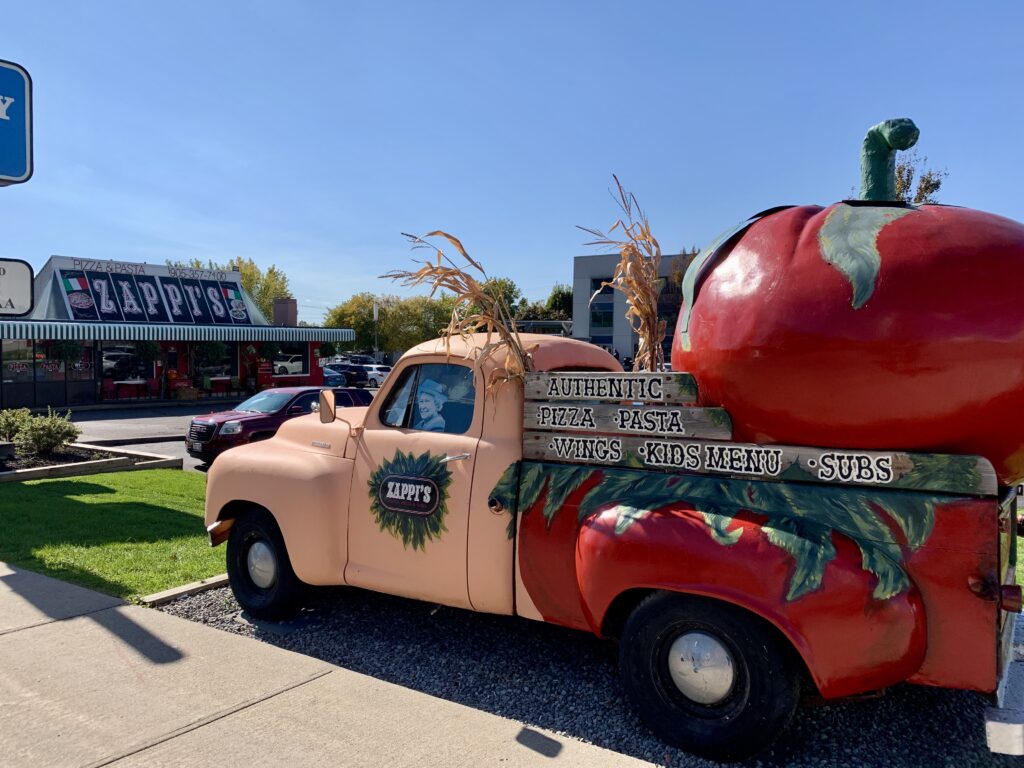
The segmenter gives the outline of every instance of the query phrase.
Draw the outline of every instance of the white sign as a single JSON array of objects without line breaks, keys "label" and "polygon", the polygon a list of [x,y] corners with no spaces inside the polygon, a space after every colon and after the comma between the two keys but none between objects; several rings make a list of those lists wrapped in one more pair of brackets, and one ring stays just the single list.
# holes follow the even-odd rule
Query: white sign
[{"label": "white sign", "polygon": [[26,262],[20,260],[0,259],[0,316],[18,317],[27,315],[33,310],[33,271],[31,266]]}]

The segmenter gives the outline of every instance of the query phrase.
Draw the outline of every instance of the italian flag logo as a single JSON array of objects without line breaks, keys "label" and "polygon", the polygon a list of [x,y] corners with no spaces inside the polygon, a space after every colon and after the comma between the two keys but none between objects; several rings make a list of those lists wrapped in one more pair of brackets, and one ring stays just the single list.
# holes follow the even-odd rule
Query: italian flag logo
[{"label": "italian flag logo", "polygon": [[222,291],[224,296],[229,302],[233,300],[241,300],[242,296],[240,291],[234,288],[228,287],[222,287]]},{"label": "italian flag logo", "polygon": [[66,292],[70,292],[79,290],[84,291],[88,291],[88,285],[86,279],[83,277],[63,277],[63,284]]}]

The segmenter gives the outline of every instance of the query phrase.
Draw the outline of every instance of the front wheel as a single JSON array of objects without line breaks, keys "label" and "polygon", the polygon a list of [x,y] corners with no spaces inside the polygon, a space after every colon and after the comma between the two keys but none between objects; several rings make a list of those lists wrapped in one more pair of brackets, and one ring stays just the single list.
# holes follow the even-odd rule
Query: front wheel
[{"label": "front wheel", "polygon": [[287,375],[288,373],[288,369],[284,366],[280,366],[277,370],[277,374],[280,375]]},{"label": "front wheel", "polygon": [[279,620],[297,612],[302,584],[293,571],[282,535],[272,515],[264,510],[255,510],[237,519],[231,529],[227,544],[227,571],[231,588],[238,602],[245,611],[258,619]]},{"label": "front wheel", "polygon": [[669,593],[657,593],[644,600],[628,619],[620,641],[620,672],[626,693],[643,722],[664,741],[692,753],[717,760],[737,760],[753,755],[771,743],[786,727],[799,701],[799,678],[789,655],[765,623],[737,608],[708,599]]}]

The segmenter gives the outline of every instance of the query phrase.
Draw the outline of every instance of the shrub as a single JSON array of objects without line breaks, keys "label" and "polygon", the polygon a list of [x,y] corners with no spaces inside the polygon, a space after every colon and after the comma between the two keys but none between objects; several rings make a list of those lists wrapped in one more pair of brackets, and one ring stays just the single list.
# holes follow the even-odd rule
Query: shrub
[{"label": "shrub", "polygon": [[65,447],[79,436],[81,430],[70,421],[70,410],[63,416],[48,407],[48,414],[29,418],[14,438],[13,442],[19,455],[26,456],[46,456]]},{"label": "shrub", "polygon": [[14,409],[0,410],[0,439],[7,441],[13,441],[16,436],[31,417],[28,407],[27,408]]}]

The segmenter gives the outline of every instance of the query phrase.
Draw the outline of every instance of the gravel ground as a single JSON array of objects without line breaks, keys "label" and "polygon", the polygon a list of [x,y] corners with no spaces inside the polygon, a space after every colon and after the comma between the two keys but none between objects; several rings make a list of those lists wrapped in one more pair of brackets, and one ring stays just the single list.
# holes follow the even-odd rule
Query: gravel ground
[{"label": "gravel ground", "polygon": [[[615,645],[580,633],[526,620],[480,614],[346,588],[317,589],[310,597],[309,608],[295,620],[279,624],[246,621],[229,589],[223,588],[180,599],[160,610],[230,632],[251,637],[393,683],[666,766],[708,766],[714,764],[666,746],[643,727],[627,705],[617,678]],[[991,755],[985,746],[983,719],[985,699],[978,694],[901,685],[878,699],[799,708],[793,723],[769,752],[740,765],[773,767],[832,766],[908,766],[964,768],[971,766],[1023,766],[1022,758]]]}]

